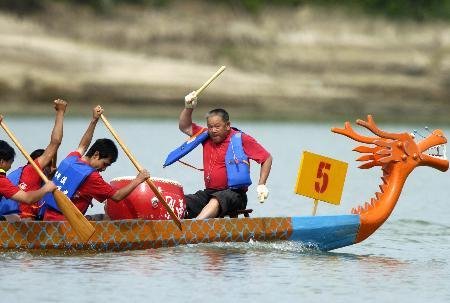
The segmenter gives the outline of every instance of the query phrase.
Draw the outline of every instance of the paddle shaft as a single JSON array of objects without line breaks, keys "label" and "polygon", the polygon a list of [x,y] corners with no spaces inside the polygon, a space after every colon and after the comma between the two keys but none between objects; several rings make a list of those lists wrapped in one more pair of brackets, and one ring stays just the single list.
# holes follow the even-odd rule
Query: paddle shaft
[{"label": "paddle shaft", "polygon": [[226,66],[223,66],[213,75],[197,90],[196,90],[195,94],[198,96],[201,92],[207,88],[211,82],[215,80],[226,68]]},{"label": "paddle shaft", "polygon": [[20,143],[15,137],[3,121],[2,120],[1,125],[2,127],[10,138],[14,143],[23,155],[27,160],[33,167],[45,183],[49,182],[48,178],[45,175],[33,160]]},{"label": "paddle shaft", "polygon": [[[104,115],[102,114],[100,117],[104,123],[123,150],[128,157],[139,172],[141,172],[142,168],[140,165],[130,152],[118,135],[112,127]],[[161,204],[163,205],[170,215],[173,220],[180,230],[182,230],[181,222],[167,203],[157,188],[149,178],[147,178],[146,181],[149,186],[156,196]]]},{"label": "paddle shaft", "polygon": [[[70,200],[66,195],[57,189],[53,193],[55,199],[60,209],[68,221],[80,238],[84,241],[88,241],[90,237],[95,233],[95,229],[83,215],[79,210]],[[0,122],[1,126],[17,147],[23,155],[33,167],[38,174],[45,183],[49,183],[49,180],[33,160],[20,143],[12,133],[3,121]]]}]

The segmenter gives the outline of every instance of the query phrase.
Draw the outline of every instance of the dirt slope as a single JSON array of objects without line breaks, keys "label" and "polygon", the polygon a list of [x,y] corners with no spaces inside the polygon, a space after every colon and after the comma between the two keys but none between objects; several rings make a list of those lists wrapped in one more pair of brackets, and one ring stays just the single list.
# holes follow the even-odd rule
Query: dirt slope
[{"label": "dirt slope", "polygon": [[182,105],[182,99],[185,94],[198,87],[221,65],[227,65],[227,70],[201,97],[199,114],[211,107],[224,107],[230,110],[233,116],[266,119],[349,119],[370,113],[383,120],[398,121],[450,122],[450,25],[445,23],[435,24],[395,23],[380,19],[371,19],[335,12],[325,12],[305,7],[293,10],[267,9],[259,17],[198,1],[184,1],[161,9],[123,7],[107,15],[99,16],[85,8],[54,5],[35,15],[20,17],[6,13],[0,13],[0,97],[1,111],[7,113],[47,113],[49,108],[41,106],[57,96],[69,99],[72,112],[86,112],[93,104],[101,103],[115,114],[176,117]]}]

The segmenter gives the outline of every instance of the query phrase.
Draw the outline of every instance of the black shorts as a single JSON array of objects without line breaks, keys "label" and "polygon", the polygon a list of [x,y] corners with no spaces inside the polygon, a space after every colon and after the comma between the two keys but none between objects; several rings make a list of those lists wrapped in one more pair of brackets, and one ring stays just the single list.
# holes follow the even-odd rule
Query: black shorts
[{"label": "black shorts", "polygon": [[198,216],[202,210],[209,202],[213,197],[217,198],[219,202],[220,206],[218,217],[222,217],[234,211],[238,210],[242,210],[246,208],[247,204],[247,196],[245,190],[237,189],[230,189],[220,190],[206,189],[198,191],[194,194],[187,195],[185,196],[186,204],[186,210],[187,212],[185,218],[188,219],[194,218]]}]

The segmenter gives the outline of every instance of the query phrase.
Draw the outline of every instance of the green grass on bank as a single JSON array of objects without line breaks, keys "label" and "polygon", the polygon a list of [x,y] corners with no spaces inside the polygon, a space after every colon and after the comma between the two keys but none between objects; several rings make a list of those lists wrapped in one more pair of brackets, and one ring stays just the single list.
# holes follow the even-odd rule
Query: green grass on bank
[{"label": "green grass on bank", "polygon": [[[342,0],[338,1],[332,0],[203,0],[210,2],[222,2],[236,9],[241,9],[256,14],[267,6],[294,7],[305,5],[314,5],[332,9],[336,7],[353,11],[359,11],[370,15],[383,16],[393,19],[406,19],[420,21],[443,20],[450,21],[450,0]],[[32,13],[45,7],[45,5],[51,2],[69,2],[73,4],[77,4],[89,6],[100,13],[106,13],[112,10],[119,4],[144,5],[158,7],[169,5],[178,0],[0,0],[0,9],[10,10],[21,14]]]}]

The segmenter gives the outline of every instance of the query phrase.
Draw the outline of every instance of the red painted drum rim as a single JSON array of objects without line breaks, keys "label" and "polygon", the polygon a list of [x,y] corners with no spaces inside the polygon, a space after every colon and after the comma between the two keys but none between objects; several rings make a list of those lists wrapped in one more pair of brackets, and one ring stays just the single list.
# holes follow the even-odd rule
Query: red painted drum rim
[{"label": "red painted drum rim", "polygon": [[[173,184],[177,186],[182,187],[181,183],[178,182],[170,179],[157,177],[150,177],[150,180],[153,182],[161,182]],[[110,180],[110,182],[117,181],[127,180],[130,181],[135,179],[137,177],[135,176],[120,176],[122,177],[117,177]]]}]

